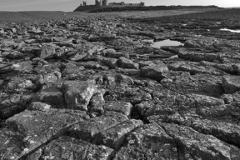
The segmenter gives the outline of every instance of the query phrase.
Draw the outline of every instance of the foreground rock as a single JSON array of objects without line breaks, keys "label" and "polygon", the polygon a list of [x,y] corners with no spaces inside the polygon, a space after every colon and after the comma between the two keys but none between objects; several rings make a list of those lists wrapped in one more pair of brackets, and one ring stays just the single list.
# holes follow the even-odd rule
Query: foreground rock
[{"label": "foreground rock", "polygon": [[127,140],[127,144],[119,150],[114,159],[116,160],[131,159],[131,160],[139,158],[150,159],[165,159],[178,160],[178,152],[177,145],[174,139],[167,134],[164,129],[156,124],[151,124],[138,129],[133,132],[128,136]]},{"label": "foreground rock", "polygon": [[[1,158],[8,159],[18,159],[34,150],[35,149],[44,144],[48,141],[63,134],[66,130],[69,127],[75,123],[89,118],[84,112],[80,112],[65,110],[50,110],[46,112],[38,111],[33,111],[27,110],[10,118],[6,121],[6,125],[8,129],[0,129],[1,139],[1,147],[0,151],[1,155],[5,155]],[[15,150],[9,151],[11,148]]]},{"label": "foreground rock", "polygon": [[89,159],[98,160],[96,159],[108,160],[112,158],[114,154],[114,150],[110,148],[104,146],[100,146],[94,145],[85,141],[81,141],[81,140],[69,137],[60,137],[59,139],[55,140],[54,140],[45,147],[28,156],[27,159],[30,160],[36,160],[40,158],[43,159]]},{"label": "foreground rock", "polygon": [[[73,15],[79,18],[67,18],[72,13],[65,13],[65,20],[48,21],[37,24],[19,23],[7,23],[8,27],[0,29],[0,159],[7,160],[43,160],[58,159],[78,160],[85,159],[122,160],[131,159],[182,160],[240,160],[240,129],[239,124],[240,118],[240,59],[239,34],[218,30],[225,27],[238,28],[239,10],[229,10],[225,9],[219,11],[158,18],[134,19],[123,18],[114,14],[105,17],[103,13],[96,15],[89,14]],[[153,39],[158,40],[170,39],[180,41],[184,46],[164,46],[157,48],[152,47]],[[211,21],[204,19],[208,17]]]}]

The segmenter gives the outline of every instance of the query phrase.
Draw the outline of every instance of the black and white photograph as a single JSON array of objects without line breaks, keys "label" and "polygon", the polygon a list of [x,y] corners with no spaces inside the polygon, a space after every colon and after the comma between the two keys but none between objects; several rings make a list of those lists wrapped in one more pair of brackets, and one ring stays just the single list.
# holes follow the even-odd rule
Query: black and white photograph
[{"label": "black and white photograph", "polygon": [[0,160],[240,160],[240,0],[235,0],[58,0],[0,0]]}]

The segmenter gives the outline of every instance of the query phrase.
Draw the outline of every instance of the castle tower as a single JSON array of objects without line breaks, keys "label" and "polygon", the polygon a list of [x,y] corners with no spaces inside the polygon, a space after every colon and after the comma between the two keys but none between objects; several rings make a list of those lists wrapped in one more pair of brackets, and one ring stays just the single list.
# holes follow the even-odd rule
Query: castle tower
[{"label": "castle tower", "polygon": [[109,5],[108,4],[108,0],[103,0],[103,1],[102,5],[105,6]]},{"label": "castle tower", "polygon": [[99,4],[98,0],[95,0],[95,6],[99,6]]},{"label": "castle tower", "polygon": [[102,6],[102,0],[98,1],[100,0],[95,0],[95,6]]}]

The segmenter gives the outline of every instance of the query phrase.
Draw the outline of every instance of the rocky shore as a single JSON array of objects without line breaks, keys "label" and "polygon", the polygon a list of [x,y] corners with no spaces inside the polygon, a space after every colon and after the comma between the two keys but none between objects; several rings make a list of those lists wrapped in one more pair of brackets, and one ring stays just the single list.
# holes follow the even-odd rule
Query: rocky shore
[{"label": "rocky shore", "polygon": [[[94,16],[83,16],[79,18],[66,18],[62,20],[46,21],[38,24],[20,23],[8,23],[7,27],[0,29],[0,160],[141,160],[240,160],[240,34],[226,31],[220,31],[221,28],[240,29],[240,10],[235,9],[149,19]],[[157,41],[166,39],[177,40],[184,44],[180,46],[165,46],[154,49],[147,40],[153,40]]]}]

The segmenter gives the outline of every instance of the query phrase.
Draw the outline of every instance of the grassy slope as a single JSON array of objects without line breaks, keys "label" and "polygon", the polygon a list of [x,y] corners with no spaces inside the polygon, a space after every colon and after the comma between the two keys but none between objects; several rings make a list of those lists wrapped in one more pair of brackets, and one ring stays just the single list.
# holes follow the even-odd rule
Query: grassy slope
[{"label": "grassy slope", "polygon": [[109,12],[101,13],[95,13],[75,12],[60,12],[52,11],[54,12],[46,11],[39,11],[19,12],[0,12],[0,28],[2,27],[6,27],[7,22],[14,22],[18,23],[23,22],[27,23],[28,22],[33,23],[37,23],[45,21],[54,20],[59,20],[67,18],[78,18],[92,16],[105,16],[110,18],[119,17],[143,18],[152,17],[160,17],[165,16],[178,15],[192,13],[205,11],[207,10],[191,9],[186,9],[182,10],[173,10],[153,11],[137,11],[117,12],[113,12],[107,13]]}]

